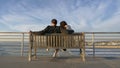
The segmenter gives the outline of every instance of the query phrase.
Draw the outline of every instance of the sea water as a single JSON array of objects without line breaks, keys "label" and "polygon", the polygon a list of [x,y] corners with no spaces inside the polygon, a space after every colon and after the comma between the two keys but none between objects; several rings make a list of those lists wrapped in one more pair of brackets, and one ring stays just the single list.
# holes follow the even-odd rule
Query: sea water
[{"label": "sea water", "polygon": [[[6,41],[4,42],[0,42],[0,56],[21,56],[21,49],[22,51],[21,46],[21,42],[15,42],[11,41],[13,42],[7,41],[9,42]],[[120,55],[120,49],[95,49],[95,56],[106,57],[119,57]],[[60,49],[58,55],[59,56],[80,56],[80,49],[67,49],[67,51],[62,51],[64,50]],[[54,54],[55,49],[49,49],[49,51],[46,51],[46,49],[37,49],[37,55],[44,56],[52,56],[53,52]],[[27,40],[25,43],[24,41],[23,55],[24,56],[28,56],[29,47],[29,43]],[[93,49],[91,48],[86,48],[85,51],[86,56],[93,56]]]}]

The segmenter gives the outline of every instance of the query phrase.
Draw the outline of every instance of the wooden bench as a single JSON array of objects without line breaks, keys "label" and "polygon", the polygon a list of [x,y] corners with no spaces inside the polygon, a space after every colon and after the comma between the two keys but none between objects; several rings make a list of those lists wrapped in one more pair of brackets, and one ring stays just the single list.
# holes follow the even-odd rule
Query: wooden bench
[{"label": "wooden bench", "polygon": [[[63,35],[65,34],[59,34],[61,33],[57,34],[54,34],[40,35],[37,33],[35,33],[31,32],[30,35],[30,42],[29,49],[29,53],[28,57],[29,55],[28,60],[31,61],[32,59],[33,54],[35,58],[36,56],[37,47],[38,48],[50,48],[59,49],[63,49],[67,48],[65,49],[71,48],[71,49],[75,48],[76,49],[80,49],[81,50],[81,54],[80,55],[83,61],[85,61],[85,38],[84,33],[78,33]],[[31,52],[34,51],[34,54]]]}]

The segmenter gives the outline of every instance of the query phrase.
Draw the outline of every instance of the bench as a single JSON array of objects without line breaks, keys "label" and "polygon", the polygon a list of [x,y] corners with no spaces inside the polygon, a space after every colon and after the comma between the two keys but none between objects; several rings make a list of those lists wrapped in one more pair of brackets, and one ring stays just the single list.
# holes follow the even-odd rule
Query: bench
[{"label": "bench", "polygon": [[84,33],[80,33],[68,34],[62,34],[58,33],[54,34],[38,35],[40,34],[38,33],[31,32],[30,34],[29,41],[30,39],[29,43],[30,41],[29,49],[28,60],[31,61],[33,56],[36,57],[36,54],[37,48],[50,48],[59,49],[63,49],[67,48],[65,49],[71,48],[71,49],[75,48],[76,49],[80,49],[80,53],[81,51],[80,56],[84,62],[85,60],[85,38]]}]

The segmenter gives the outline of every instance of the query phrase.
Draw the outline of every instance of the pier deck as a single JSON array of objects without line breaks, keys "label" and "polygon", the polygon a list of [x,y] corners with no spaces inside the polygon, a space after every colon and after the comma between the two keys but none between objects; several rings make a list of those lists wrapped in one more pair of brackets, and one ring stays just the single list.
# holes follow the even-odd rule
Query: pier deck
[{"label": "pier deck", "polygon": [[120,68],[120,57],[99,57],[101,58],[97,57],[95,58],[91,57],[87,57],[86,60],[86,62],[84,62],[78,57],[60,57],[56,58],[48,57],[38,57],[38,59],[36,60],[34,60],[30,62],[27,60],[27,57],[9,56],[0,56],[0,68]]}]

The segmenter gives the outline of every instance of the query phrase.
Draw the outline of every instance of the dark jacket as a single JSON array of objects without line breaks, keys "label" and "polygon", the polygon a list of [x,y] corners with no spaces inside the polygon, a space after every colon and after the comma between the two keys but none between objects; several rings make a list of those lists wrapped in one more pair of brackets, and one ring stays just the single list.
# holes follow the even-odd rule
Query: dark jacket
[{"label": "dark jacket", "polygon": [[61,33],[60,28],[59,26],[47,26],[44,30],[40,31],[40,33],[41,35],[54,33]]}]

